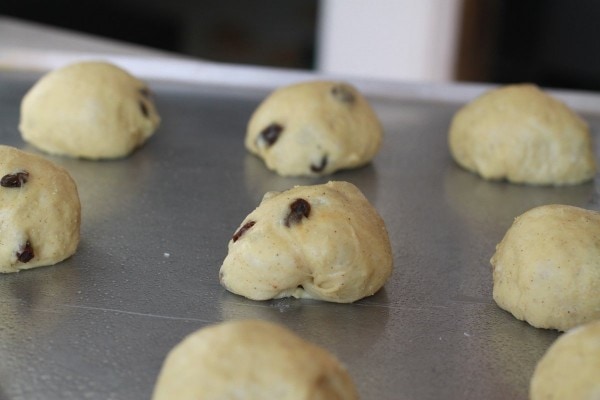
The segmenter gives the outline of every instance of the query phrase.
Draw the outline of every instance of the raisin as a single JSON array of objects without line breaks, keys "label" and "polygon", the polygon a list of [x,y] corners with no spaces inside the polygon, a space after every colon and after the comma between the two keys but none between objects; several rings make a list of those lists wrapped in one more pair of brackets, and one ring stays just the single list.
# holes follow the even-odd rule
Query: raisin
[{"label": "raisin", "polygon": [[26,171],[21,171],[14,174],[8,174],[2,177],[0,181],[0,186],[9,188],[13,188],[20,187],[28,181],[29,173]]},{"label": "raisin", "polygon": [[310,214],[311,208],[310,204],[306,200],[299,198],[294,201],[294,202],[290,204],[290,213],[285,220],[285,226],[289,227],[294,224],[297,224],[301,222],[303,218],[308,218]]},{"label": "raisin", "polygon": [[351,104],[355,102],[355,97],[353,93],[349,87],[343,84],[339,84],[332,87],[331,92],[332,96],[337,100],[343,103]]},{"label": "raisin", "polygon": [[323,171],[327,165],[328,161],[328,159],[327,155],[324,155],[321,160],[320,164],[319,165],[311,164],[310,166],[310,170],[317,173]]},{"label": "raisin", "polygon": [[269,145],[267,146],[272,146],[278,139],[280,135],[283,130],[282,126],[276,123],[272,123],[262,131],[261,130],[260,137]]},{"label": "raisin", "polygon": [[17,258],[20,262],[25,263],[29,262],[30,260],[34,258],[34,252],[30,242],[28,240],[18,253],[16,253]]},{"label": "raisin", "polygon": [[233,242],[235,242],[240,239],[241,236],[248,230],[255,225],[256,221],[250,221],[245,224],[236,232],[234,234],[232,238]]},{"label": "raisin", "polygon": [[144,87],[139,89],[139,92],[144,98],[149,99],[151,95],[150,90],[146,87]]},{"label": "raisin", "polygon": [[143,101],[140,101],[139,103],[140,109],[143,115],[147,118],[149,117],[149,113],[148,109],[146,105]]}]

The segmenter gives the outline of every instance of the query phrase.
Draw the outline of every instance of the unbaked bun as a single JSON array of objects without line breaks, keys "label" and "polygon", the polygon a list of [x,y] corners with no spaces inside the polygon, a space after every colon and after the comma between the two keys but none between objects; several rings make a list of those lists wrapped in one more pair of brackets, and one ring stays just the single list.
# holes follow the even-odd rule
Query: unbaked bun
[{"label": "unbaked bun", "polygon": [[572,329],[557,339],[547,351],[536,367],[530,385],[530,400],[536,400],[566,399],[573,400],[600,400],[600,319],[588,324]]},{"label": "unbaked bun", "polygon": [[147,85],[117,66],[103,62],[82,62],[69,65],[46,74],[26,94],[21,105],[21,118],[19,128],[24,140],[47,153],[91,159],[112,159],[126,156],[148,139],[159,125],[160,120]]},{"label": "unbaked bun", "polygon": [[255,320],[226,322],[201,329],[187,337],[168,353],[156,384],[152,400],[176,400],[221,399],[254,400],[276,399],[281,400],[358,400],[357,391],[348,373],[335,357],[323,349],[302,339],[287,329],[272,323]]},{"label": "unbaked bun", "polygon": [[490,180],[506,179],[511,182],[518,183],[548,185],[559,185],[576,184],[590,180],[594,176],[596,168],[589,128],[585,122],[564,104],[544,92],[534,85],[522,84],[502,87],[488,92],[470,103],[457,112],[452,121],[449,134],[449,145],[451,153],[457,163],[466,169]]},{"label": "unbaked bun", "polygon": [[39,156],[27,153],[8,146],[0,146],[0,272],[7,273],[42,266],[55,264],[71,256],[76,251],[79,241],[81,210],[76,184],[66,170]]},{"label": "unbaked bun", "polygon": [[510,312],[518,319],[526,321],[535,327],[553,329],[564,331],[578,325],[600,318],[600,216],[598,212],[565,205],[545,205],[528,211],[517,218],[497,247],[491,262],[493,269],[493,298],[500,307]]},{"label": "unbaked bun", "polygon": [[381,125],[376,114],[367,101],[353,86],[341,82],[313,81],[283,87],[273,92],[260,104],[249,121],[245,142],[246,149],[263,159],[268,168],[284,176],[314,176],[330,174],[338,170],[358,167],[369,163],[380,148],[383,134]]},{"label": "unbaked bun", "polygon": [[382,287],[392,272],[392,256],[390,243],[383,220],[357,187],[347,182],[330,182],[322,185],[300,186],[280,193],[274,192],[267,193],[258,207],[246,217],[229,242],[229,251],[220,270],[220,280],[222,285],[231,292],[256,300],[262,300],[286,297],[309,298],[342,303],[349,303],[374,294]]}]

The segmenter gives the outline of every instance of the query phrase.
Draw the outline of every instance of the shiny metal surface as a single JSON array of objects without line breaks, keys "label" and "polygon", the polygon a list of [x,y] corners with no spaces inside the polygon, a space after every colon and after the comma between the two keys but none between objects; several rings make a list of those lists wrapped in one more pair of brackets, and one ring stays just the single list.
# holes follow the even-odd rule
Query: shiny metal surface
[{"label": "shiny metal surface", "polygon": [[[486,182],[456,166],[447,151],[446,135],[451,116],[462,103],[435,100],[448,94],[429,86],[427,98],[417,99],[391,84],[389,93],[371,98],[386,130],[384,146],[372,164],[362,169],[341,172],[323,179],[292,179],[275,176],[242,147],[247,119],[269,88],[174,84],[167,82],[151,82],[163,122],[157,134],[131,157],[117,161],[91,162],[55,157],[47,157],[66,167],[77,181],[83,206],[82,240],[76,255],[59,265],[0,276],[0,399],[148,399],[165,355],[182,337],[207,324],[235,318],[260,318],[283,324],[303,337],[330,350],[346,364],[364,399],[526,399],[530,376],[538,359],[557,336],[556,332],[537,329],[515,319],[493,304],[490,257],[515,216],[536,205],[555,202],[598,209],[595,183],[563,188],[533,187]],[[360,187],[386,221],[394,251],[395,272],[383,290],[371,297],[350,305],[288,299],[257,303],[229,293],[218,284],[218,271],[227,250],[227,242],[239,223],[257,204],[265,191],[286,189],[294,185],[324,182],[330,179],[350,181]],[[0,71],[0,142],[36,152],[21,141],[17,128],[20,99],[37,77],[31,74]],[[600,114],[584,114],[596,133],[600,125]],[[450,87],[455,95],[472,88]],[[599,105],[599,98],[587,95]]]}]

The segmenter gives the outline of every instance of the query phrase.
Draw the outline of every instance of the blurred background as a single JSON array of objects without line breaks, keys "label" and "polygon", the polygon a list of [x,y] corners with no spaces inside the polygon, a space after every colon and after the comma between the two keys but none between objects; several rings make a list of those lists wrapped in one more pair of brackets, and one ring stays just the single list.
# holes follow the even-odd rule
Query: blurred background
[{"label": "blurred background", "polygon": [[82,0],[5,0],[0,3],[0,15],[12,17],[103,37],[205,59],[230,63],[314,70],[369,78],[420,81],[461,81],[507,83],[528,81],[549,87],[600,91],[600,46],[597,39],[600,28],[600,0],[380,0],[374,1],[358,0],[115,0],[92,1]]}]

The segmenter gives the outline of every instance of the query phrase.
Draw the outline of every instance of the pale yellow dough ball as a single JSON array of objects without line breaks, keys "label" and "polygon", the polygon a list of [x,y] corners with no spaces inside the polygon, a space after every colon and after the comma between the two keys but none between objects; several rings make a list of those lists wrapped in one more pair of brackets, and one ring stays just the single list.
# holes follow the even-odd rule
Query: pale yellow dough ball
[{"label": "pale yellow dough ball", "polygon": [[23,139],[46,153],[90,159],[108,159],[124,157],[140,146],[154,133],[160,122],[150,91],[147,85],[117,66],[104,62],[89,61],[72,64],[52,71],[44,76],[28,91],[21,104],[20,129]]},{"label": "pale yellow dough ball", "polygon": [[491,261],[493,269],[493,298],[499,306],[513,314],[517,319],[524,320],[535,327],[553,329],[564,331],[581,324],[600,318],[600,213],[576,207],[564,205],[545,205],[528,211],[517,218],[498,245]]},{"label": "pale yellow dough ball", "polygon": [[342,303],[349,303],[374,294],[384,285],[392,272],[392,254],[388,234],[382,218],[357,187],[347,182],[330,182],[322,185],[298,186],[286,191],[267,193],[258,207],[246,217],[230,241],[227,255],[220,269],[220,282],[227,290],[254,300],[263,300],[286,297],[307,298]]},{"label": "pale yellow dough ball", "polygon": [[537,365],[530,383],[530,400],[558,400],[562,399],[577,400],[600,400],[600,319],[588,324],[572,329],[560,337],[556,341],[549,349]]},{"label": "pale yellow dough ball", "polygon": [[55,264],[75,254],[79,241],[81,209],[76,184],[66,170],[39,156],[21,151],[12,147],[0,145],[0,272],[5,273]]},{"label": "pale yellow dough ball", "polygon": [[457,112],[452,121],[449,133],[449,148],[454,159],[462,167],[477,174],[486,179],[495,180],[506,179],[511,182],[540,185],[562,185],[577,184],[590,180],[595,175],[596,167],[591,138],[587,124],[567,106],[533,85],[527,84],[505,86],[489,91],[465,106]]},{"label": "pale yellow dough ball", "polygon": [[348,373],[336,358],[324,349],[306,341],[287,329],[272,323],[255,320],[225,322],[201,329],[190,335],[171,350],[164,363],[154,390],[153,400],[215,400],[219,399],[256,400],[274,399],[283,400],[358,400],[357,391]]},{"label": "pale yellow dough ball", "polygon": [[245,145],[249,151],[263,159],[268,168],[283,176],[316,176],[330,174],[341,169],[355,168],[370,163],[380,148],[383,135],[382,127],[376,114],[368,102],[354,86],[342,82],[312,81],[285,86],[274,91],[260,104],[253,114],[248,124]]}]

